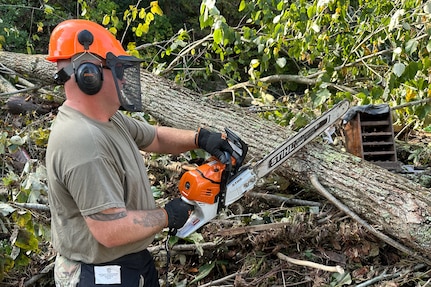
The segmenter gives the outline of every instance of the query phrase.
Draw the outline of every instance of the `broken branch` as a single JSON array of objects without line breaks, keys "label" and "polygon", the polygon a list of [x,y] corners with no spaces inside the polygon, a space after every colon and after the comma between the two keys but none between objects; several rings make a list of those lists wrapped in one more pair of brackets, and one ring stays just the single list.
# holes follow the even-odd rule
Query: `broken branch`
[{"label": "broken branch", "polygon": [[285,222],[277,222],[279,223],[274,223],[257,225],[247,226],[228,229],[224,230],[220,230],[217,234],[217,235],[224,236],[229,236],[229,235],[233,236],[241,234],[246,233],[261,231],[270,229],[283,228],[290,224],[291,223]]},{"label": "broken branch", "polygon": [[388,244],[401,251],[426,263],[427,265],[431,265],[431,261],[423,257],[386,235],[380,232],[370,225],[364,220],[357,215],[357,214],[352,211],[345,205],[338,200],[321,185],[318,179],[316,174],[310,174],[309,178],[312,184],[321,195],[322,195],[338,208],[344,212],[354,220],[363,226],[367,230],[378,238],[382,240]]},{"label": "broken branch", "polygon": [[335,273],[336,272],[340,274],[344,274],[344,269],[340,266],[339,265],[333,266],[329,266],[309,261],[296,259],[287,256],[279,252],[277,255],[278,258],[297,265],[305,266],[314,268]]}]

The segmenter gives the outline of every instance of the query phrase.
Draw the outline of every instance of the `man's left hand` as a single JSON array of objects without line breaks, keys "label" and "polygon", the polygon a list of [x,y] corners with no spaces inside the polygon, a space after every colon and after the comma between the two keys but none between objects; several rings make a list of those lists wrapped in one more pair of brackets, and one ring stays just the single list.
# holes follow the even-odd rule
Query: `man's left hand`
[{"label": "man's left hand", "polygon": [[196,136],[196,144],[198,147],[203,149],[212,155],[217,157],[222,163],[227,164],[229,163],[233,150],[231,146],[226,139],[225,135],[221,133],[213,132],[207,130],[203,128],[199,128],[198,132]]}]

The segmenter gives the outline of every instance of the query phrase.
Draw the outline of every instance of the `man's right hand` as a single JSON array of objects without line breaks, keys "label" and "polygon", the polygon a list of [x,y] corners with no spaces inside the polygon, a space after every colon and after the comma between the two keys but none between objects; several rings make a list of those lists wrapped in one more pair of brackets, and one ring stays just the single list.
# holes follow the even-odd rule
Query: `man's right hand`
[{"label": "man's right hand", "polygon": [[175,198],[166,204],[164,208],[167,214],[168,220],[168,225],[170,234],[175,235],[178,229],[180,229],[185,224],[194,208],[194,206],[189,204],[185,202],[179,198]]}]

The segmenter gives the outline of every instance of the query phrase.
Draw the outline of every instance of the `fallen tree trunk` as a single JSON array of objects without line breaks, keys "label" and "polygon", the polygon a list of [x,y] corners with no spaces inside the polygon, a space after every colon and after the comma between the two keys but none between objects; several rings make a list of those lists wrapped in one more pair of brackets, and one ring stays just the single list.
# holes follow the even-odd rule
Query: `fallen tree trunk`
[{"label": "fallen tree trunk", "polygon": [[[431,195],[430,190],[368,162],[315,140],[304,148],[278,169],[277,173],[293,180],[306,188],[313,188],[308,175],[315,174],[322,185],[349,208],[380,231],[425,257],[431,260]],[[249,145],[249,159],[259,159],[283,142],[293,132],[235,106],[212,101],[170,81],[147,72],[143,71],[141,78],[144,110],[155,118],[162,124],[179,128],[194,129],[198,126],[206,126],[216,130],[222,130],[227,126],[240,135]],[[45,84],[53,84],[52,77],[56,66],[44,60],[44,56],[17,54],[6,52],[0,52],[0,63],[21,74],[29,75]]]}]

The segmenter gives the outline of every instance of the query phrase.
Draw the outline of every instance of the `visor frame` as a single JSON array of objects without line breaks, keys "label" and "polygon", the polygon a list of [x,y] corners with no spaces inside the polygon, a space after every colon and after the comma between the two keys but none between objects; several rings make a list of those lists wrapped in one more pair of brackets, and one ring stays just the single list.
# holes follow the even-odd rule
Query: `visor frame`
[{"label": "visor frame", "polygon": [[[115,84],[119,100],[121,105],[119,109],[134,112],[139,112],[143,111],[142,106],[141,94],[140,83],[140,63],[144,61],[134,56],[127,56],[123,55],[117,56],[110,52],[108,52],[106,56],[106,67],[111,71]],[[137,83],[130,83],[129,85],[139,87],[137,94],[133,95],[128,94],[127,92],[129,89],[125,92],[125,86],[121,89],[119,85],[119,81],[123,82],[124,78],[125,70],[130,68],[136,68],[137,76]],[[117,73],[117,66],[119,63],[122,67],[121,78]],[[132,81],[126,77],[124,85],[127,85],[127,81]]]}]

